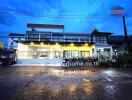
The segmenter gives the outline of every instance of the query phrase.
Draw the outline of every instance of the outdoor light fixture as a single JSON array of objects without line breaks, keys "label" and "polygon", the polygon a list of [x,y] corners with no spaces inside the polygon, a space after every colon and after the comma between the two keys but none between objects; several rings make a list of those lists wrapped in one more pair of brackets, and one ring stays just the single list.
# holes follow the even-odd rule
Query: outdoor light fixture
[{"label": "outdoor light fixture", "polygon": [[29,44],[34,45],[34,43],[32,42]]},{"label": "outdoor light fixture", "polygon": [[115,52],[117,52],[116,48],[114,51]]},{"label": "outdoor light fixture", "polygon": [[44,43],[42,42],[39,44],[44,45]]},{"label": "outdoor light fixture", "polygon": [[85,43],[85,46],[88,46],[88,43]]},{"label": "outdoor light fixture", "polygon": [[59,43],[56,43],[57,46]]},{"label": "outdoor light fixture", "polygon": [[69,45],[74,46],[74,44],[72,43]]}]

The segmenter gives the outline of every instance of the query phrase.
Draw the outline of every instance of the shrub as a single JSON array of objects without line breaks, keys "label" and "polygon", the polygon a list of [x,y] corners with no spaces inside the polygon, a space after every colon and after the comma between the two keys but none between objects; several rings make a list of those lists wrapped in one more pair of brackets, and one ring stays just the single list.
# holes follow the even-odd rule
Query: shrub
[{"label": "shrub", "polygon": [[132,67],[132,53],[126,53],[118,56],[116,64],[120,67],[125,67],[123,66]]}]

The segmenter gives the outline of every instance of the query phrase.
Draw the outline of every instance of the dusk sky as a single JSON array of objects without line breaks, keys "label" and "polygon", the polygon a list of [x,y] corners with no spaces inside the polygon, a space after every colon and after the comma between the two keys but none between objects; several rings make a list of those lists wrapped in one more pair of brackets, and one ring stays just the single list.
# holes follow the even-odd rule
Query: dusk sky
[{"label": "dusk sky", "polygon": [[111,8],[115,6],[119,6],[123,7],[126,14],[127,14],[126,21],[128,31],[128,35],[132,35],[132,0],[0,0],[0,36],[6,36],[10,33],[25,33],[26,31],[26,24],[29,23],[50,24],[64,24],[65,26],[65,32],[78,32],[89,33],[96,28],[100,31],[111,32],[115,33],[115,35],[119,34],[120,35],[124,33],[123,30],[123,26],[121,17],[110,16],[110,12]]}]

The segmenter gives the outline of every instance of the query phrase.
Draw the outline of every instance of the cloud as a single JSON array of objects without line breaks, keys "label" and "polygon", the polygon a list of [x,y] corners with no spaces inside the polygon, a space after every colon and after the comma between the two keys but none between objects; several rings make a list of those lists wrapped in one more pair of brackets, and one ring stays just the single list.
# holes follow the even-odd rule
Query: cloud
[{"label": "cloud", "polygon": [[[14,23],[15,17],[13,14],[8,13],[4,14],[6,13],[1,13],[0,18],[0,23],[6,25],[10,26],[11,25]],[[10,16],[10,17],[9,18],[9,16]]]},{"label": "cloud", "polygon": [[56,24],[64,24],[65,26],[65,31],[72,32],[85,32],[89,33],[95,28],[99,29],[101,31],[108,31],[113,32],[118,34],[122,33],[122,30],[118,30],[121,28],[116,28],[117,26],[121,27],[121,24],[122,20],[117,18],[112,18],[110,15],[110,8],[114,6],[119,5],[125,8],[126,13],[128,13],[129,17],[127,20],[128,28],[132,27],[131,21],[131,17],[132,13],[131,12],[132,6],[130,5],[132,2],[131,0],[100,0],[73,0],[24,0],[0,0],[0,15],[1,13],[0,20],[0,27],[2,27],[2,31],[3,31],[5,27],[5,31],[9,31],[18,33],[20,32],[24,33],[26,29],[26,23],[37,23]]}]

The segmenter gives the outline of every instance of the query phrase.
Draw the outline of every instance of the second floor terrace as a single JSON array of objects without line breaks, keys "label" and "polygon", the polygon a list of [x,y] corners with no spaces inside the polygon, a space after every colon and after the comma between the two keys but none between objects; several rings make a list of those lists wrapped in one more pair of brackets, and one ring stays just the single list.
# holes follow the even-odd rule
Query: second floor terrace
[{"label": "second floor terrace", "polygon": [[26,34],[10,34],[10,36],[14,41],[19,42],[56,42],[60,43],[58,42],[67,43],[73,42],[78,43],[89,43],[102,44],[100,45],[104,44],[108,44],[108,36],[112,33],[100,32],[99,32],[95,30],[95,32],[94,30],[91,34],[89,33],[75,33],[59,32],[53,32],[37,31],[27,31]]},{"label": "second floor terrace", "polygon": [[25,37],[25,40],[28,41],[35,41],[50,42],[92,42],[92,38],[90,34],[86,34],[82,33],[83,34],[69,33],[63,33],[65,32],[61,33],[59,33],[51,32],[53,33],[49,32],[34,32],[28,31]]}]

